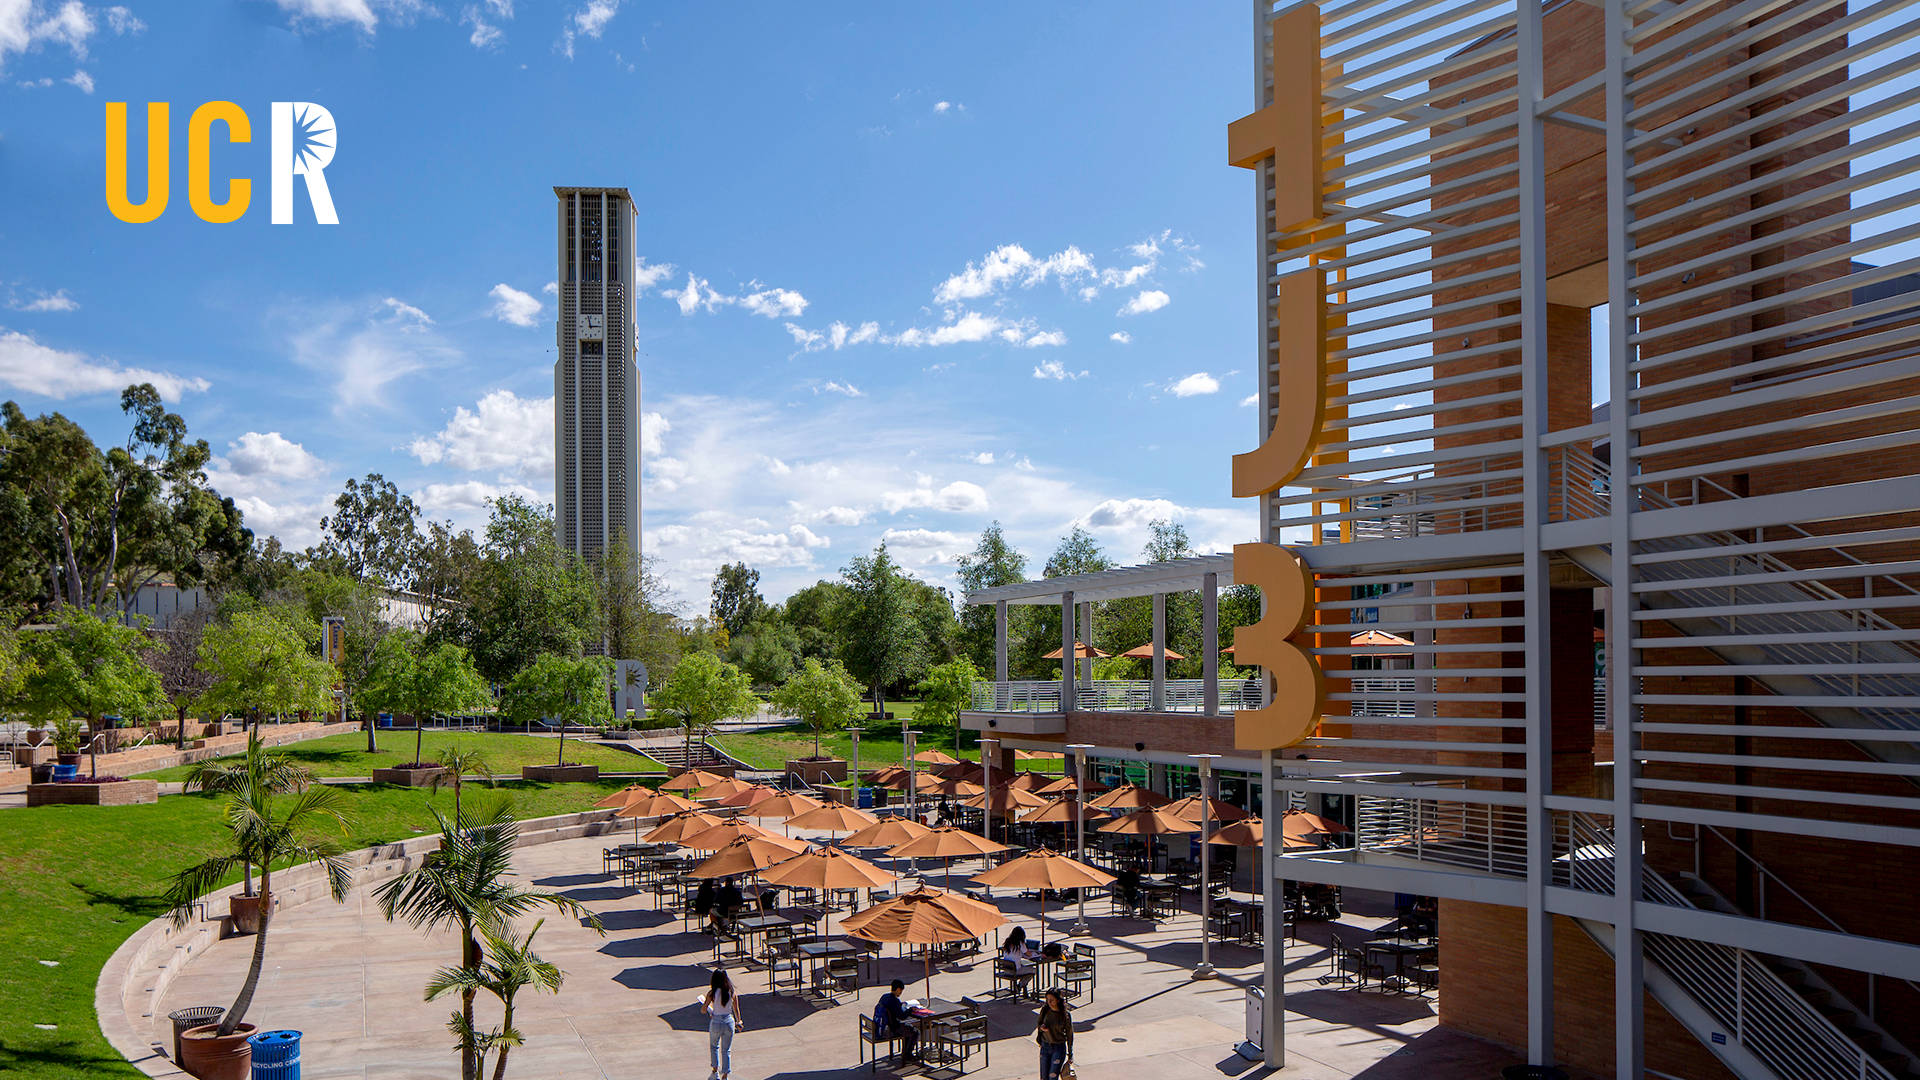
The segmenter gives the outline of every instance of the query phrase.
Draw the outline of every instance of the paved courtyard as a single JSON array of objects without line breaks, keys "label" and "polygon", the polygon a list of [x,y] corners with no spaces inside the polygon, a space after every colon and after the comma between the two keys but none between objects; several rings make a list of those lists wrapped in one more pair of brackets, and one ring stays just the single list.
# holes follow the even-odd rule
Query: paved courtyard
[{"label": "paved courtyard", "polygon": [[[696,1002],[709,980],[710,938],[681,930],[681,920],[601,873],[601,837],[522,848],[515,865],[531,882],[572,895],[602,918],[604,938],[567,917],[550,917],[537,938],[538,952],[567,972],[559,995],[521,994],[516,1016],[528,1042],[510,1056],[510,1077],[699,1079],[708,1075],[705,1023]],[[377,1080],[458,1075],[445,1024],[453,999],[424,1003],[420,989],[434,969],[458,959],[453,940],[386,923],[362,888],[342,905],[320,903],[284,910],[270,933],[268,961],[249,1019],[263,1026],[302,1029],[305,1080],[357,1077]],[[1233,1052],[1244,1026],[1243,982],[1258,976],[1259,951],[1231,944],[1213,949],[1221,980],[1195,982],[1188,975],[1198,956],[1199,917],[1189,914],[1157,925],[1109,917],[1101,900],[1088,906],[1099,970],[1094,996],[1075,1010],[1078,1075],[1087,1080],[1191,1080],[1270,1075]],[[1506,1050],[1436,1027],[1433,998],[1324,988],[1329,927],[1308,923],[1288,952],[1287,1078],[1491,1077],[1516,1059]],[[868,1074],[858,1060],[857,1017],[870,1014],[883,989],[869,986],[834,1007],[768,994],[764,972],[735,967],[746,1027],[736,1040],[734,1076],[740,1080],[819,1080]],[[237,936],[216,944],[174,980],[155,1016],[186,1005],[229,1003],[244,974],[253,939]],[[998,1001],[985,1006],[993,1039],[989,1064],[976,1054],[968,1075],[990,1078],[1033,1077],[1037,1071],[1032,1004]],[[992,989],[990,963],[933,974],[933,994],[955,1000]],[[878,977],[909,979],[911,996],[922,993],[922,966],[885,948]],[[1037,938],[1037,904],[1015,900],[1002,889],[994,902]],[[1071,921],[1072,911],[1047,911],[1048,937],[1060,936]],[[1355,933],[1381,920],[1349,914]],[[491,1025],[498,1013],[482,999],[481,1022]]]}]

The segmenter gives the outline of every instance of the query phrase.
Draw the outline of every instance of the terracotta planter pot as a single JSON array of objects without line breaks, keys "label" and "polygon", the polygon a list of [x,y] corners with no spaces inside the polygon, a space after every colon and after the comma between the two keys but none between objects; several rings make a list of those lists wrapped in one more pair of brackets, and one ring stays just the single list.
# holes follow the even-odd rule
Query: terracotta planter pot
[{"label": "terracotta planter pot", "polygon": [[181,1069],[201,1080],[249,1080],[251,1069],[251,1048],[246,1039],[256,1031],[254,1024],[240,1023],[231,1036],[218,1037],[219,1026],[211,1024],[190,1029],[182,1035]]},{"label": "terracotta planter pot", "polygon": [[260,915],[263,905],[270,898],[263,894],[252,896],[235,895],[230,897],[230,918],[236,931],[245,934],[257,933],[260,926]]},{"label": "terracotta planter pot", "polygon": [[76,765],[80,764],[82,757],[81,753],[61,753],[57,755],[57,763],[63,765]]}]

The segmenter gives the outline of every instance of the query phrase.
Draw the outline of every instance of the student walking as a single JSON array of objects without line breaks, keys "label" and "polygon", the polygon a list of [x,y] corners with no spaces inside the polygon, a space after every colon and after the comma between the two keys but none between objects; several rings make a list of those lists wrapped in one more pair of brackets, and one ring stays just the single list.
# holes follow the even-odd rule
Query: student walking
[{"label": "student walking", "polygon": [[735,1033],[743,1028],[738,999],[731,981],[725,971],[714,971],[709,990],[702,1000],[702,1006],[709,1019],[709,1034],[711,1069],[709,1080],[726,1080],[731,1070],[731,1047]]},{"label": "student walking", "polygon": [[1040,1054],[1039,1080],[1060,1080],[1071,1055],[1074,1033],[1070,1014],[1061,994],[1056,988],[1046,992],[1035,1032]]}]

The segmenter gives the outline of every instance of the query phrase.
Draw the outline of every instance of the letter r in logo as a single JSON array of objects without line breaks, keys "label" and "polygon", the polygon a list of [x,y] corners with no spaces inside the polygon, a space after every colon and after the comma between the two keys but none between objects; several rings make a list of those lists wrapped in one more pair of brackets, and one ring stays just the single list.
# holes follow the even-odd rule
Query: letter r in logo
[{"label": "letter r in logo", "polygon": [[272,102],[272,154],[271,211],[273,224],[292,224],[293,178],[298,175],[304,178],[316,219],[319,224],[338,225],[338,218],[323,171],[333,159],[337,144],[334,118],[325,107],[309,102],[277,102]]}]

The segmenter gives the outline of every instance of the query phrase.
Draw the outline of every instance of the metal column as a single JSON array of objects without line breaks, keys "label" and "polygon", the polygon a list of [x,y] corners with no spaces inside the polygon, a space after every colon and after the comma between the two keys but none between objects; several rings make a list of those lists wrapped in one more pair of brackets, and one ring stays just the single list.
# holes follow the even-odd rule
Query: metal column
[{"label": "metal column", "polygon": [[1150,709],[1154,711],[1164,711],[1166,707],[1165,694],[1166,664],[1165,648],[1166,636],[1166,593],[1155,593],[1152,598],[1152,624],[1151,633],[1153,649],[1151,676]]},{"label": "metal column", "polygon": [[1209,716],[1219,715],[1218,661],[1218,574],[1210,572],[1203,575],[1202,594],[1202,638],[1203,714]]},{"label": "metal column", "polygon": [[1075,618],[1074,594],[1071,590],[1061,593],[1062,632],[1060,710],[1063,715],[1072,712],[1075,706]]}]

